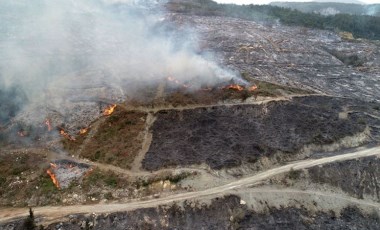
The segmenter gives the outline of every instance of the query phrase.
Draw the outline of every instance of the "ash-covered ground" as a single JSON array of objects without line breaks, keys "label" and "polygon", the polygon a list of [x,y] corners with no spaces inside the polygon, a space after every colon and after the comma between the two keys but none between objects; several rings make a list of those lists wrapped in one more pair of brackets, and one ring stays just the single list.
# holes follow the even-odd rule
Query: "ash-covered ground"
[{"label": "ash-covered ground", "polygon": [[[368,126],[377,127],[380,123],[379,119],[370,120],[366,119],[367,114],[380,115],[377,109],[378,104],[340,98],[335,98],[320,96],[310,96],[306,97],[296,97],[289,101],[278,101],[260,105],[250,105],[220,106],[179,111],[175,110],[163,110],[156,114],[157,119],[152,128],[153,140],[150,148],[143,162],[143,167],[149,171],[172,166],[185,166],[205,163],[214,169],[236,167],[245,163],[254,163],[262,156],[270,156],[278,152],[291,155],[295,155],[308,145],[325,145],[332,144],[346,137],[351,137],[363,132]],[[370,138],[361,142],[371,142]],[[353,112],[356,116],[350,116]],[[374,136],[378,133],[374,130]]]},{"label": "ash-covered ground", "polygon": [[[344,229],[377,229],[380,222],[379,216],[371,216],[364,214],[358,209],[354,207],[348,207],[340,213],[329,212],[327,213],[323,212],[311,213],[305,209],[294,208],[290,207],[279,209],[268,207],[268,211],[264,213],[258,213],[251,210],[247,205],[241,204],[241,199],[237,196],[232,195],[221,198],[214,199],[210,205],[188,202],[182,207],[176,205],[147,209],[143,209],[132,212],[124,213],[117,213],[106,216],[97,216],[93,220],[89,219],[89,223],[97,229],[276,229],[280,228],[297,229],[319,229],[323,228]],[[80,229],[86,219],[82,217],[75,220],[71,223],[60,225],[63,229]],[[54,229],[59,223],[50,225],[48,229]]]},{"label": "ash-covered ground", "polygon": [[[213,199],[211,204],[192,202],[185,202],[181,204],[168,205],[155,208],[140,209],[135,211],[115,213],[95,216],[93,215],[78,215],[72,216],[70,222],[54,223],[50,225],[45,229],[58,229],[77,230],[89,228],[102,230],[111,229],[205,229],[343,229],[377,229],[380,222],[379,217],[375,214],[364,214],[360,209],[353,207],[345,207],[339,214],[333,211],[325,212],[321,211],[311,212],[303,208],[288,207],[278,208],[268,206],[266,212],[256,212],[243,202],[240,197],[233,195],[229,195],[222,198]],[[4,225],[0,225],[4,230],[13,229],[18,230],[23,228],[23,222],[14,222]]]},{"label": "ash-covered ground", "polygon": [[380,171],[379,173],[380,159],[377,157],[369,157],[371,158],[366,158],[328,164],[320,167],[314,167],[308,170],[308,178],[310,182],[320,184],[326,184],[343,190],[343,191],[351,196],[361,199],[367,198],[372,199],[378,202],[380,201]]},{"label": "ash-covered ground", "polygon": [[171,17],[174,22],[180,25],[189,25],[197,30],[201,35],[200,53],[211,51],[216,53],[220,61],[226,65],[241,72],[246,72],[258,79],[315,90],[316,91],[338,96],[353,97],[363,100],[380,100],[380,96],[378,92],[380,88],[380,60],[379,43],[375,41],[360,40],[356,41],[346,41],[333,32],[309,29],[300,27],[290,27],[277,24],[268,25],[268,24],[226,17],[204,16],[181,14],[172,14]]}]

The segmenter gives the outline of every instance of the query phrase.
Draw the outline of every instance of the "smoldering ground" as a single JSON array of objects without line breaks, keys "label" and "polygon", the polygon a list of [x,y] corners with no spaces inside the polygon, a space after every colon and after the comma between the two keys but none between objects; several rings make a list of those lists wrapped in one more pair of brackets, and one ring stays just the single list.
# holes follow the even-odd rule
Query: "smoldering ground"
[{"label": "smoldering ground", "polygon": [[0,1],[0,94],[1,108],[0,121],[4,126],[12,117],[27,123],[41,125],[52,110],[64,116],[73,114],[74,106],[69,102],[96,97],[114,101],[120,101],[131,96],[141,88],[158,84],[164,78],[172,76],[182,82],[197,79],[198,85],[216,83],[221,80],[230,79],[234,74],[220,67],[209,57],[205,58],[194,51],[197,43],[195,34],[182,30],[180,35],[172,30],[167,30],[173,26],[167,26],[157,1],[71,0],[38,0],[31,2],[27,0]]}]

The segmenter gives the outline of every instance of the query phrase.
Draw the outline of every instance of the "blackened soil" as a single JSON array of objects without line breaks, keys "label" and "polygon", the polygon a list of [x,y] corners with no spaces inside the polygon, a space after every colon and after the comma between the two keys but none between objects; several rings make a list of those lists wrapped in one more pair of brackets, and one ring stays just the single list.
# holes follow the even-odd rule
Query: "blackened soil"
[{"label": "blackened soil", "polygon": [[340,188],[352,196],[361,199],[365,197],[370,197],[380,202],[380,159],[377,157],[368,157],[359,159],[340,162],[336,162],[317,167],[310,168],[309,171],[310,180],[315,183],[328,184]]},{"label": "blackened soil", "polygon": [[157,119],[152,128],[153,134],[153,140],[150,148],[143,162],[143,167],[148,170],[156,170],[162,168],[181,165],[182,166],[205,163],[214,169],[228,168],[238,166],[245,162],[255,162],[262,156],[269,156],[277,151],[287,154],[294,154],[307,144],[330,144],[342,138],[364,131],[367,124],[364,116],[363,122],[358,122],[357,118],[350,116],[346,119],[340,119],[338,114],[346,108],[358,107],[360,111],[374,111],[372,104],[347,99],[316,96],[305,97],[296,98],[291,101],[272,102],[265,105],[250,105],[220,106],[179,111],[173,110],[160,111],[156,114]]},{"label": "blackened soil", "polygon": [[357,207],[348,207],[344,209],[339,217],[332,211],[327,213],[319,212],[314,215],[310,214],[306,209],[289,208],[277,209],[271,208],[269,212],[264,214],[251,213],[245,216],[244,219],[239,222],[239,228],[244,229],[297,229],[301,230],[312,229],[332,229],[336,230],[341,229],[379,229],[380,220],[376,213],[370,216],[363,215]]},{"label": "blackened soil", "polygon": [[[107,215],[91,216],[73,215],[70,222],[57,223],[49,225],[46,229],[58,229],[73,230],[86,229],[86,219],[88,228],[101,230],[110,229],[118,230],[125,229],[343,229],[377,229],[380,223],[379,218],[376,214],[370,215],[363,214],[359,209],[352,207],[347,207],[339,214],[332,211],[326,212],[318,212],[313,214],[306,210],[292,207],[285,207],[278,209],[271,207],[264,213],[257,213],[251,210],[245,205],[240,204],[240,198],[234,195],[230,195],[223,198],[215,198],[210,205],[185,202],[182,209],[178,205],[166,206],[162,206],[155,208],[140,209],[135,211],[115,213]],[[22,221],[2,225],[3,229],[22,229]]]}]

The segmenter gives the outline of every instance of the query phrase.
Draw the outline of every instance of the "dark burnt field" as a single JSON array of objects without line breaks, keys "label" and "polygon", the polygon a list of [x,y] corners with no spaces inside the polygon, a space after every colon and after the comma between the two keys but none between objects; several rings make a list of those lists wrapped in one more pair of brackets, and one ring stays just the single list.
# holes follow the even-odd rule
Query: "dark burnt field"
[{"label": "dark burnt field", "polygon": [[380,159],[377,157],[369,157],[360,159],[333,163],[324,165],[320,167],[314,167],[308,170],[310,181],[319,184],[327,184],[341,189],[349,195],[361,199],[370,198],[380,202]]},{"label": "dark burnt field", "polygon": [[[50,225],[45,229],[61,229],[74,230],[85,229],[86,225],[91,228],[100,230],[111,229],[119,230],[120,229],[343,229],[378,229],[379,224],[379,218],[375,215],[367,215],[362,213],[359,209],[352,207],[348,207],[344,209],[339,213],[333,212],[335,211],[311,213],[305,209],[290,207],[279,209],[268,207],[268,211],[262,213],[258,213],[241,204],[238,196],[231,195],[223,198],[215,198],[210,205],[188,202],[185,201],[183,209],[179,205],[161,206],[157,208],[148,208],[127,212],[114,213],[109,215],[89,216],[77,215],[72,217],[70,222],[56,223]],[[0,226],[6,229],[22,229],[23,226],[21,221]]]},{"label": "dark burnt field", "polygon": [[[379,124],[379,119],[367,120],[368,114],[378,114],[377,104],[363,102],[349,99],[317,96],[295,98],[290,101],[280,101],[259,105],[249,105],[219,106],[180,111],[174,110],[163,110],[156,114],[157,119],[152,128],[153,140],[150,148],[143,162],[143,167],[148,170],[156,170],[162,168],[181,165],[182,166],[205,163],[214,169],[236,167],[246,162],[250,163],[255,162],[262,156],[269,156],[277,152],[288,154],[294,154],[301,150],[304,146],[312,144],[319,145],[331,144],[345,137],[354,135],[364,131],[367,126]],[[347,116],[342,117],[338,114],[347,111]]]}]

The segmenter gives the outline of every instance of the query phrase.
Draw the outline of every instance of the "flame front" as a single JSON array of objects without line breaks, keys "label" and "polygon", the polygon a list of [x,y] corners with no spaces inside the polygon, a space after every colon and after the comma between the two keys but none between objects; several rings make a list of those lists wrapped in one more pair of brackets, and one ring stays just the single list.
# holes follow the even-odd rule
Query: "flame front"
[{"label": "flame front", "polygon": [[176,79],[173,77],[169,76],[168,78],[167,76],[167,80],[173,82],[177,84],[180,84],[180,82]]},{"label": "flame front", "polygon": [[249,91],[253,91],[257,89],[258,87],[255,85],[252,86],[248,88]]},{"label": "flame front", "polygon": [[104,116],[108,116],[112,114],[117,106],[115,103],[114,105],[112,105],[105,109],[103,113]]},{"label": "flame front", "polygon": [[49,133],[52,129],[52,126],[50,120],[48,119],[45,120],[45,125],[47,126]]},{"label": "flame front", "polygon": [[59,183],[57,179],[55,174],[49,169],[46,171],[47,173],[50,177],[52,181],[57,188],[60,188]]},{"label": "flame front", "polygon": [[60,134],[64,137],[69,140],[73,141],[77,140],[75,138],[71,136],[62,129],[60,130]]},{"label": "flame front", "polygon": [[180,81],[173,77],[170,76],[166,78],[168,81],[176,83],[178,85],[180,85],[185,88],[190,88],[191,86],[192,85],[185,84],[180,82]]},{"label": "flame front", "polygon": [[25,131],[20,131],[17,133],[19,135],[17,136],[24,137],[26,136]]},{"label": "flame front", "polygon": [[86,134],[88,132],[88,128],[83,128],[81,129],[80,129],[79,133],[82,135]]},{"label": "flame front", "polygon": [[244,90],[244,87],[240,85],[236,84],[233,84],[229,85],[223,88],[226,89],[230,89],[240,91]]}]

